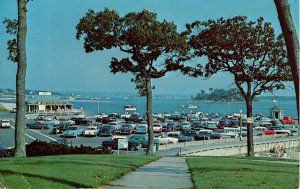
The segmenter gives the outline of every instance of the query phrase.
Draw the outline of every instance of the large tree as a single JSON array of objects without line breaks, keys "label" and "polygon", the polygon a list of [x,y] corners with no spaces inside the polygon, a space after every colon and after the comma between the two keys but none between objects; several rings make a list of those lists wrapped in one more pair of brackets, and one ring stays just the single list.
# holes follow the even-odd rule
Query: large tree
[{"label": "large tree", "polygon": [[[247,22],[247,17],[242,16],[238,16],[233,18],[227,19],[210,20],[203,22],[195,22],[187,26],[190,37],[189,42],[193,50],[192,54],[196,57],[207,56],[207,62],[204,67],[205,76],[209,77],[219,72],[228,72],[233,75],[235,84],[240,91],[246,103],[247,113],[249,120],[252,118],[252,103],[255,97],[265,92],[272,92],[279,89],[285,89],[284,81],[291,80],[291,72],[287,63],[287,54],[285,49],[284,40],[282,34],[276,37],[270,23],[264,22],[263,18],[259,18],[256,22],[251,21]],[[253,125],[250,120],[247,125],[247,142],[248,156],[254,156],[253,135]],[[190,74],[194,76],[201,76],[202,72],[198,71],[198,74],[193,72]],[[201,63],[199,65],[197,70],[201,69]]]},{"label": "large tree", "polygon": [[[298,125],[299,127],[300,117],[300,113],[299,115],[300,108],[300,104],[299,95],[300,91],[299,82],[300,78],[299,71],[300,73],[299,54],[299,43],[298,36],[295,29],[290,11],[290,7],[288,1],[286,0],[274,0],[276,6],[281,27],[284,37],[287,48],[288,56],[288,62],[291,68],[294,81],[295,90],[297,106],[298,120]],[[300,126],[299,129],[298,135],[300,132]]]},{"label": "large tree", "polygon": [[180,68],[180,64],[177,59],[177,55],[187,53],[188,47],[185,36],[179,34],[176,29],[176,25],[165,20],[161,21],[157,21],[157,15],[146,10],[139,12],[132,12],[122,17],[115,11],[107,9],[97,13],[90,9],[76,27],[77,31],[77,39],[84,37],[84,47],[86,52],[101,51],[107,49],[116,48],[129,55],[128,57],[119,59],[114,57],[112,58],[110,67],[112,73],[132,73],[134,77],[132,79],[136,86],[142,96],[146,96],[147,102],[146,110],[149,132],[149,145],[147,154],[154,154],[154,138],[152,112],[152,88],[151,83],[153,79],[161,78],[169,71],[173,71]]},{"label": "large tree", "polygon": [[27,66],[26,59],[26,35],[27,31],[26,18],[26,4],[29,0],[17,0],[18,8],[18,20],[14,20],[6,19],[3,22],[7,24],[6,29],[7,33],[14,35],[16,35],[16,39],[9,40],[7,44],[9,53],[8,59],[18,64],[17,72],[16,77],[16,109],[17,107],[15,126],[15,157],[26,157],[25,140],[24,127],[25,129],[25,113],[26,109],[25,104],[25,88],[26,66]]}]

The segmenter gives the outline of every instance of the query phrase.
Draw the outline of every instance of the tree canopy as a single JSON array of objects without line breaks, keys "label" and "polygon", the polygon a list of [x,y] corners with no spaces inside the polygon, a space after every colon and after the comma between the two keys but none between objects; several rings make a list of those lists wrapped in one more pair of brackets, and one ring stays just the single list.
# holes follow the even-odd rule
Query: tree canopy
[{"label": "tree canopy", "polygon": [[148,154],[153,154],[154,144],[153,124],[152,113],[152,92],[151,79],[155,79],[163,77],[168,72],[180,69],[184,66],[180,62],[178,57],[183,57],[189,50],[186,35],[178,33],[175,23],[165,21],[159,21],[156,14],[145,10],[138,12],[131,12],[122,17],[115,11],[106,8],[102,11],[97,13],[93,10],[89,10],[76,27],[77,31],[76,39],[84,38],[84,47],[86,52],[101,51],[105,49],[109,49],[116,48],[128,55],[123,58],[112,57],[110,67],[112,73],[132,73],[135,77],[131,79],[136,85],[136,87],[141,95],[147,97],[147,111],[149,135],[149,143]]},{"label": "tree canopy", "polygon": [[[241,94],[245,99],[247,110],[247,117],[252,117],[252,103],[255,97],[264,92],[271,92],[285,88],[284,82],[292,80],[290,67],[287,64],[287,52],[282,34],[275,36],[274,30],[269,22],[265,22],[261,16],[257,21],[247,21],[247,16],[237,16],[229,19],[222,18],[215,20],[210,20],[203,22],[198,21],[187,25],[187,32],[189,35],[189,43],[192,48],[192,57],[207,57],[207,63],[202,67],[202,63],[198,63],[195,69],[190,69],[190,75],[195,77],[200,76],[205,73],[206,78],[220,72],[230,72],[234,77],[234,81]],[[254,156],[252,123],[248,123],[247,137],[248,156]]]},{"label": "tree canopy", "polygon": [[283,36],[281,34],[276,37],[274,31],[270,23],[264,21],[262,17],[255,22],[251,21],[247,22],[247,17],[243,16],[239,16],[228,19],[209,20],[205,22],[195,22],[187,26],[190,36],[190,45],[193,47],[193,56],[206,56],[208,61],[204,68],[206,78],[220,71],[229,72],[234,75],[235,84],[240,89],[242,96],[251,98],[248,100],[253,100],[255,96],[259,95],[263,92],[271,92],[285,87],[283,81],[291,81],[291,71],[287,66],[287,54],[285,47]]},{"label": "tree canopy", "polygon": [[174,60],[178,54],[187,52],[189,47],[186,41],[186,37],[178,33],[174,23],[165,21],[157,21],[157,14],[144,10],[141,12],[133,12],[129,13],[123,17],[120,17],[116,11],[105,8],[105,10],[97,13],[90,9],[86,14],[86,16],[82,18],[77,26],[77,40],[84,35],[84,47],[87,53],[95,51],[101,51],[105,49],[118,48],[123,52],[131,55],[127,57],[120,59],[113,57],[111,63],[110,68],[113,73],[121,72],[124,73],[131,72],[136,76],[134,81],[141,81],[141,78],[145,77],[154,78],[159,78],[164,76],[166,72],[179,69],[179,63],[174,61]]}]

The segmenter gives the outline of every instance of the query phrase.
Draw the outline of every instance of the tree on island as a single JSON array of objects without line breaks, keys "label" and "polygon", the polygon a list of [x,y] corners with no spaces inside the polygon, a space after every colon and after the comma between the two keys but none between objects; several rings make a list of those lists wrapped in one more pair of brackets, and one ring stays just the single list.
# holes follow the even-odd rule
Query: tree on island
[{"label": "tree on island", "polygon": [[221,89],[214,89],[210,88],[210,93],[207,93],[203,90],[202,89],[200,93],[197,93],[195,97],[192,96],[193,101],[194,100],[205,101],[224,102],[243,102],[244,100],[243,96],[241,94],[238,89],[234,88],[228,89],[229,90]]},{"label": "tree on island", "polygon": [[[247,23],[247,17],[243,16],[238,16],[228,19],[209,20],[205,22],[197,21],[187,26],[187,32],[190,35],[189,42],[193,50],[192,54],[195,57],[207,56],[208,61],[203,68],[200,62],[194,70],[199,74],[190,73],[193,77],[202,76],[202,71],[198,71],[202,68],[205,72],[205,76],[209,77],[219,72],[230,72],[234,77],[234,81],[236,86],[239,90],[246,102],[247,114],[248,119],[252,117],[252,103],[255,97],[264,92],[271,92],[285,88],[284,81],[291,81],[291,71],[289,66],[287,66],[287,54],[284,41],[282,34],[276,37],[270,23],[264,22],[264,18],[260,18],[255,22],[251,21]],[[254,156],[253,135],[253,124],[248,121],[247,128],[247,150],[248,156]]]},{"label": "tree on island", "polygon": [[[290,7],[288,1],[286,0],[274,0],[277,10],[280,23],[285,40],[286,46],[287,46],[288,58],[288,62],[291,68],[293,77],[295,90],[297,107],[298,121],[298,125],[299,127],[300,113],[299,115],[300,107],[300,102],[299,98],[300,88],[299,84],[300,76],[299,71],[300,73],[299,54],[299,43],[298,36],[295,29],[290,11]],[[300,126],[299,129],[298,135],[300,132]]]},{"label": "tree on island", "polygon": [[15,135],[15,157],[26,157],[25,140],[24,127],[25,129],[25,113],[26,109],[25,102],[25,85],[26,69],[27,65],[26,60],[26,35],[27,31],[26,16],[26,4],[29,0],[18,0],[18,20],[5,19],[3,23],[6,23],[6,32],[13,35],[16,35],[16,39],[12,39],[7,42],[9,54],[8,59],[14,62],[18,65],[16,77],[16,106],[17,110],[16,114]]},{"label": "tree on island", "polygon": [[132,82],[134,82],[141,96],[146,96],[147,102],[146,110],[149,135],[147,154],[154,154],[154,148],[153,118],[152,113],[152,91],[151,80],[163,77],[168,72],[178,70],[181,66],[176,56],[188,52],[188,46],[185,36],[178,33],[175,24],[165,21],[157,21],[157,15],[146,10],[139,12],[132,12],[121,18],[116,11],[106,8],[102,11],[97,13],[90,9],[76,27],[77,31],[76,39],[84,38],[84,48],[87,53],[95,51],[102,51],[106,49],[116,48],[130,56],[120,59],[113,57],[110,66],[112,73],[127,73],[129,72],[133,74]]}]

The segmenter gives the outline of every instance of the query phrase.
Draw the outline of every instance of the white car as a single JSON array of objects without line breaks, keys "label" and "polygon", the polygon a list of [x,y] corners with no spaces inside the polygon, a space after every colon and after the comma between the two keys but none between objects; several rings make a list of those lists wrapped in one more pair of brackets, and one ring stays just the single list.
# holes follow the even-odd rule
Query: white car
[{"label": "white car", "polygon": [[99,131],[97,127],[98,126],[88,126],[85,130],[83,134],[85,135],[83,136],[97,136],[99,132]]},{"label": "white car", "polygon": [[11,124],[10,126],[10,120],[2,119],[4,120],[0,120],[0,127],[3,128],[10,128]]},{"label": "white car", "polygon": [[163,144],[176,143],[178,142],[178,138],[170,137],[166,136],[168,135],[162,134],[164,135],[161,135],[155,138],[158,139],[159,143],[159,144]]}]

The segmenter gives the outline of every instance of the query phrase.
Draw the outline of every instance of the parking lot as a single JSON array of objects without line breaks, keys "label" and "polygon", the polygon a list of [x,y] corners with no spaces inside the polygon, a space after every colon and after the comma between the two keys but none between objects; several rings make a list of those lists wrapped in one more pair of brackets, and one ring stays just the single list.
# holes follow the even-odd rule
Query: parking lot
[{"label": "parking lot", "polygon": [[[25,133],[25,139],[26,143],[29,143],[35,140],[39,140],[48,142],[57,140],[57,139],[61,138],[60,135],[50,134],[52,130],[51,126],[49,129],[30,129],[26,128],[24,129]],[[76,138],[66,138],[71,145],[74,146],[80,146],[81,144],[87,146],[96,147],[100,147],[102,143],[102,141],[111,139],[111,137],[86,137],[80,136]],[[4,129],[0,129],[0,145],[4,146],[5,147],[9,147],[14,146],[14,126],[10,127],[12,128]],[[81,126],[79,127],[85,128],[85,126]]]}]

